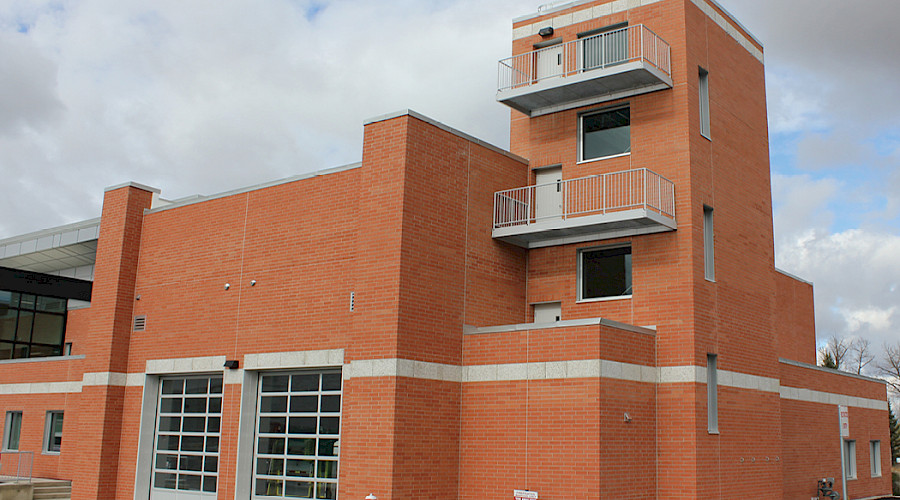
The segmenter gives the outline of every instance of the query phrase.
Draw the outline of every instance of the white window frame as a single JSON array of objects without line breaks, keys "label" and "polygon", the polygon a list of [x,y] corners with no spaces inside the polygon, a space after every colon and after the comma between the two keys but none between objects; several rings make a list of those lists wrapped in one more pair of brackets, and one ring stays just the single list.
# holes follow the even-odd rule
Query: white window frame
[{"label": "white window frame", "polygon": [[850,440],[844,439],[844,467],[847,480],[853,480],[857,479],[856,447],[856,440]]},{"label": "white window frame", "polygon": [[[2,451],[18,451],[20,446],[21,432],[21,428],[23,416],[23,412],[15,410],[13,411],[7,411],[6,414],[3,438],[2,443]],[[16,416],[18,417],[18,426],[16,438],[16,444],[15,448],[10,448],[10,443],[12,440],[13,422]]]},{"label": "white window frame", "polygon": [[629,109],[629,129],[631,125],[630,104],[628,103],[590,111],[578,115],[577,138],[577,164],[586,163],[608,159],[622,157],[631,155],[631,135],[629,130],[629,149],[627,152],[587,159],[584,158],[583,147],[584,138],[583,127],[584,118],[596,115],[615,111],[621,109]]},{"label": "white window frame", "polygon": [[713,208],[705,205],[703,207],[703,233],[704,255],[704,275],[706,280],[715,282],[715,262],[714,239],[714,219]]},{"label": "white window frame", "polygon": [[698,81],[699,95],[700,132],[703,137],[711,140],[710,125],[710,111],[709,88],[709,72],[701,67],[699,70],[699,77]]},{"label": "white window frame", "polygon": [[871,474],[873,478],[882,476],[881,464],[880,460],[881,452],[880,440],[871,440],[870,443]]},{"label": "white window frame", "polygon": [[576,302],[581,303],[631,299],[633,295],[633,279],[634,275],[633,262],[632,256],[631,276],[632,286],[632,293],[624,295],[611,296],[588,298],[583,297],[583,253],[601,250],[611,250],[621,248],[629,248],[632,252],[631,254],[633,257],[633,250],[631,243],[625,244],[618,244],[609,246],[591,247],[581,248],[577,250],[576,276]]},{"label": "white window frame", "polygon": [[57,455],[61,452],[61,445],[63,432],[61,428],[59,432],[60,444],[60,450],[52,450],[54,437],[53,430],[54,424],[57,418],[62,418],[64,423],[64,412],[60,410],[51,410],[46,412],[45,419],[44,440],[42,453]]},{"label": "white window frame", "polygon": [[707,354],[707,381],[708,403],[707,414],[708,412],[708,432],[711,434],[719,434],[718,421],[718,400],[717,396],[718,388],[717,361],[717,354]]}]

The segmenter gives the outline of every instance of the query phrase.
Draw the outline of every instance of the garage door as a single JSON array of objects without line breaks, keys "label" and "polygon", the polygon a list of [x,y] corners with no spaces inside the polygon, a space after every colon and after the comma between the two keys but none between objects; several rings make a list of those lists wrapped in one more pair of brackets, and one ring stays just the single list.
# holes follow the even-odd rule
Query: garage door
[{"label": "garage door", "polygon": [[258,395],[253,488],[254,498],[294,498],[337,499],[337,493],[341,408],[341,371],[261,374]]},{"label": "garage door", "polygon": [[154,465],[152,473],[151,500],[187,500],[216,498],[222,399],[222,376],[192,376],[161,379],[157,410],[154,456]]}]

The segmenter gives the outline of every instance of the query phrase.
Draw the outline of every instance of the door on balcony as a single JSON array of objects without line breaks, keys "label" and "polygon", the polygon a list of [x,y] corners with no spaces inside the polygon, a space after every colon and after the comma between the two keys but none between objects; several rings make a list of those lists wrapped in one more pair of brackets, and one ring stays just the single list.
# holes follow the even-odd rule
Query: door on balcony
[{"label": "door on balcony", "polygon": [[561,219],[562,215],[563,186],[562,183],[561,167],[554,167],[536,170],[535,202],[535,222],[557,219]]},{"label": "door on balcony", "polygon": [[535,80],[541,81],[545,79],[559,77],[563,75],[563,45],[562,43],[538,50],[535,54]]},{"label": "door on balcony", "polygon": [[628,61],[628,30],[627,23],[621,23],[615,25],[580,34],[581,68],[586,71]]}]

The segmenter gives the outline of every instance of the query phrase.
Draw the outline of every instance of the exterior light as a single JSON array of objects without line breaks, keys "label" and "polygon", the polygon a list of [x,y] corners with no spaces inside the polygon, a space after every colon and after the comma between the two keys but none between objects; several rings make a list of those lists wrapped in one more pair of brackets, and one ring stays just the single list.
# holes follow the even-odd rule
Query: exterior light
[{"label": "exterior light", "polygon": [[231,285],[228,283],[227,282],[224,286],[225,291],[226,290],[229,290]]},{"label": "exterior light", "polygon": [[539,30],[539,34],[541,37],[545,37],[552,36],[554,32],[554,28],[552,27],[546,27]]},{"label": "exterior light", "polygon": [[377,500],[377,497],[373,494],[371,493],[365,497],[365,500]]},{"label": "exterior light", "polygon": [[237,369],[239,366],[239,361],[237,360],[226,360],[223,366],[229,369]]}]

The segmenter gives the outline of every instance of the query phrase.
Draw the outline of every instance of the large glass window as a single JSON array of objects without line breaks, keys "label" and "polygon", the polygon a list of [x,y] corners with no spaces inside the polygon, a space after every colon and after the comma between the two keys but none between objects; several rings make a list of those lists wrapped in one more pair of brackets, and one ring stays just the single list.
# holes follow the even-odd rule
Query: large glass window
[{"label": "large glass window", "polygon": [[630,153],[630,108],[626,106],[600,112],[582,115],[580,119],[580,161],[584,161]]},{"label": "large glass window", "polygon": [[46,425],[45,429],[44,450],[51,453],[59,453],[61,448],[64,414],[60,411],[48,411],[46,415]]},{"label": "large glass window", "polygon": [[580,250],[579,255],[578,269],[579,281],[579,300],[595,299],[628,296],[632,295],[632,273],[631,246],[621,247]]},{"label": "large glass window", "polygon": [[63,355],[63,350],[67,299],[32,295],[0,290],[0,359],[6,359]]},{"label": "large glass window", "polygon": [[259,384],[257,434],[255,450],[254,498],[279,497],[318,499],[336,499],[337,489],[341,410],[341,371],[328,372],[299,372],[261,375]]},{"label": "large glass window", "polygon": [[222,376],[189,377],[167,378],[161,380],[157,414],[156,441],[153,469],[153,488],[163,490],[175,490],[208,493],[213,499],[217,490],[217,480],[222,403]]},{"label": "large glass window", "polygon": [[22,419],[22,411],[8,411],[6,414],[3,442],[3,450],[7,450],[14,451],[19,449],[19,443],[21,431]]}]

